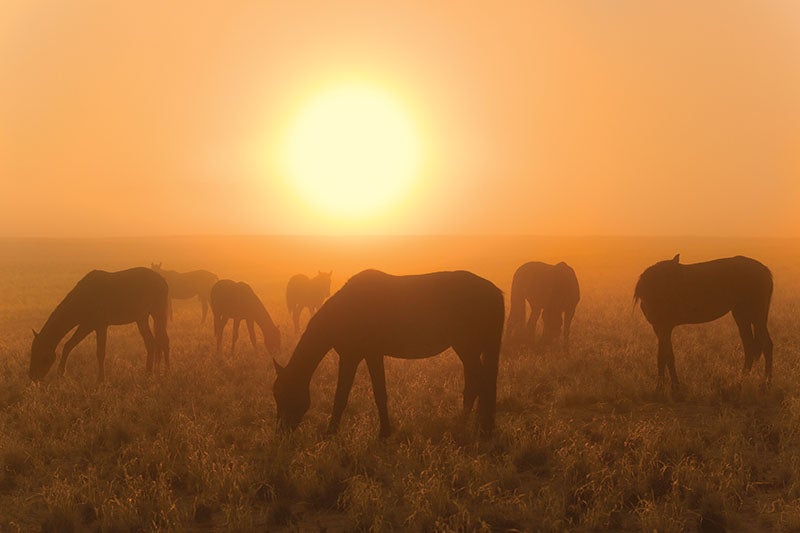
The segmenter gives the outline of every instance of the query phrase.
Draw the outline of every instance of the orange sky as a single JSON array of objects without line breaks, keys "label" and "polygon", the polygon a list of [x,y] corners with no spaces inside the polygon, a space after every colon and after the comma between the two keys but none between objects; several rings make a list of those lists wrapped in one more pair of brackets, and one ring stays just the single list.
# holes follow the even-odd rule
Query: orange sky
[{"label": "orange sky", "polygon": [[271,160],[291,117],[315,89],[343,78],[363,79],[391,89],[411,108],[426,141],[427,158],[414,197],[384,216],[345,229],[349,232],[424,233],[800,235],[800,3],[793,0],[643,2],[639,0],[538,2],[434,2],[214,2],[141,2],[4,0],[0,6],[0,235],[64,236],[239,233],[335,233],[341,229],[297,204]]}]

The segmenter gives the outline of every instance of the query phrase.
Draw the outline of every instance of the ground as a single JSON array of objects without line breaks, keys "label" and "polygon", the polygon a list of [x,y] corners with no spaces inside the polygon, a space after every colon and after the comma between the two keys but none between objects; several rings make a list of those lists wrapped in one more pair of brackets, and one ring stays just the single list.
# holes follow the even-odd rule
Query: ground
[{"label": "ground", "polygon": [[[795,530],[800,528],[800,332],[796,324],[800,302],[800,273],[794,241],[571,240],[466,238],[344,242],[254,238],[229,245],[221,240],[35,241],[13,241],[0,254],[4,302],[0,312],[0,530],[332,530],[371,529],[452,530]],[[81,275],[94,266],[115,269],[165,259],[165,268],[206,268],[252,284],[284,333],[283,363],[297,340],[282,295],[290,273],[333,269],[337,287],[360,268],[377,267],[397,273],[456,268],[474,269],[508,292],[514,268],[526,260],[567,261],[577,270],[582,292],[569,351],[503,351],[499,379],[497,431],[488,439],[458,419],[463,378],[459,359],[451,352],[423,361],[386,360],[389,407],[396,433],[382,442],[366,368],[362,365],[338,436],[324,437],[335,385],[336,353],[329,353],[312,380],[312,407],[297,432],[284,437],[275,433],[275,408],[271,393],[274,370],[263,349],[253,350],[244,334],[234,357],[215,358],[211,323],[201,324],[197,301],[177,301],[171,331],[173,365],[168,374],[146,377],[144,347],[134,325],[110,329],[106,382],[97,385],[93,335],[74,350],[65,379],[51,374],[38,386],[27,380],[31,334]],[[630,299],[637,275],[648,265],[680,251],[685,262],[742,252],[763,260],[774,270],[776,290],[769,324],[775,344],[776,371],[772,387],[762,388],[763,358],[749,377],[741,379],[742,351],[732,318],[675,330],[676,365],[685,389],[681,398],[655,392],[655,336]],[[205,263],[198,249],[216,252]]]}]

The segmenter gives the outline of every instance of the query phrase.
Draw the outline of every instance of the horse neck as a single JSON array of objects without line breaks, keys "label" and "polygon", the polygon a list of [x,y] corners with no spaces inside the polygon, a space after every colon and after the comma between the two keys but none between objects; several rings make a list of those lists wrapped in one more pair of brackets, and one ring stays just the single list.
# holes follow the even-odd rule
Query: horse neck
[{"label": "horse neck", "polygon": [[268,330],[274,329],[276,327],[265,307],[258,301],[253,304],[252,311],[253,319],[260,327],[265,333]]},{"label": "horse neck", "polygon": [[70,304],[69,300],[66,299],[57,306],[44,325],[38,335],[42,339],[43,345],[49,348],[55,348],[63,337],[80,322],[75,311]]},{"label": "horse neck", "polygon": [[293,354],[286,367],[286,371],[305,383],[309,383],[312,376],[318,366],[328,351],[332,348],[332,344],[326,332],[322,329],[309,327],[302,336]]}]

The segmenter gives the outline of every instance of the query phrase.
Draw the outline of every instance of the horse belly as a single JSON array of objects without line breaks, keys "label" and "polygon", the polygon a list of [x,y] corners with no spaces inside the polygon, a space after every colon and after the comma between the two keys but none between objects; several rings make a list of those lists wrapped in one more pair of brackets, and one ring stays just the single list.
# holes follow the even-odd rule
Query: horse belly
[{"label": "horse belly", "polygon": [[96,307],[94,315],[94,322],[99,324],[114,325],[122,325],[136,322],[147,316],[150,312],[151,307],[150,302],[147,298],[139,298],[130,296],[116,299],[113,301],[107,301],[104,305]]},{"label": "horse belly", "polygon": [[366,353],[378,353],[382,355],[407,359],[427,358],[441,353],[452,345],[452,340],[445,330],[438,326],[428,323],[415,323],[416,321],[401,323],[394,321],[385,321],[381,323],[373,323],[369,326],[356,328],[348,333],[341,331],[339,346],[345,349]]},{"label": "horse belly", "polygon": [[730,311],[730,307],[720,308],[689,309],[678,315],[679,317],[679,324],[697,324],[710,322],[719,319]]},{"label": "horse belly", "polygon": [[445,341],[437,341],[433,341],[423,342],[395,343],[387,347],[383,354],[391,357],[403,359],[422,359],[435,356],[450,348],[451,344]]}]

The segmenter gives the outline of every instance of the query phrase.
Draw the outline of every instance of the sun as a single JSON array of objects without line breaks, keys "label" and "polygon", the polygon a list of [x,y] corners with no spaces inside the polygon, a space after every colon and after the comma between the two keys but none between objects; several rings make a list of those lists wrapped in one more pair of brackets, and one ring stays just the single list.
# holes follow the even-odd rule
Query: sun
[{"label": "sun", "polygon": [[366,85],[339,85],[323,91],[305,105],[292,123],[287,135],[285,153],[285,173],[291,185],[302,198],[316,209],[337,217],[356,219],[373,215],[400,203],[409,193],[418,174],[420,162],[420,145],[418,133],[407,109],[388,92]]}]

